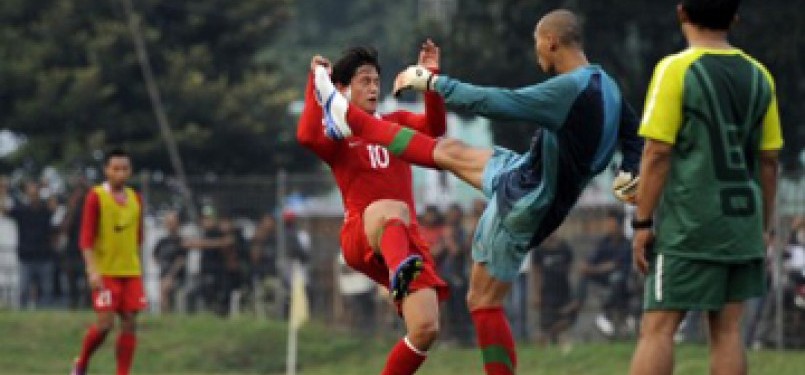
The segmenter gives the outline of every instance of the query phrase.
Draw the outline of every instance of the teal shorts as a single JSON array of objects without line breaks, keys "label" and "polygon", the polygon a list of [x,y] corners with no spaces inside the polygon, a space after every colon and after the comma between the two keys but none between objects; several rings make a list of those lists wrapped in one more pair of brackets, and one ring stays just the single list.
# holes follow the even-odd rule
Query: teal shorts
[{"label": "teal shorts", "polygon": [[[488,199],[488,204],[478,223],[473,240],[472,249],[472,257],[475,262],[484,263],[489,274],[500,281],[510,282],[517,276],[523,260],[530,249],[529,245],[539,218],[534,216],[535,209],[534,205],[528,204],[525,212],[519,208],[523,202],[532,201],[530,194],[520,199],[516,202],[503,202],[512,207],[503,213],[500,206],[500,200],[496,191],[503,175],[510,170],[519,166],[527,160],[529,154],[519,154],[504,148],[496,147],[492,156],[485,167],[483,175],[483,193]],[[534,194],[541,193],[537,190]]]}]

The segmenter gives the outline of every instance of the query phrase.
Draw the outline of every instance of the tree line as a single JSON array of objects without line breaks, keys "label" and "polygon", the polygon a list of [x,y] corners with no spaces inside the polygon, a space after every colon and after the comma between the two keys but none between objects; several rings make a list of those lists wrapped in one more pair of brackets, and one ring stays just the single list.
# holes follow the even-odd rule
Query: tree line
[{"label": "tree line", "polygon": [[[166,111],[189,174],[269,174],[280,168],[305,172],[321,168],[317,161],[294,143],[294,117],[287,105],[302,98],[308,61],[313,52],[334,58],[349,45],[368,44],[380,50],[384,93],[389,91],[394,73],[415,61],[420,41],[429,36],[442,46],[444,72],[469,82],[507,87],[524,86],[546,78],[536,66],[532,37],[534,25],[541,15],[560,6],[575,10],[584,16],[587,57],[606,68],[621,84],[625,97],[640,111],[654,64],[663,56],[685,48],[672,1],[613,0],[601,1],[458,0],[406,1],[355,0],[334,2],[310,0],[200,0],[189,2],[158,0],[133,0]],[[0,172],[24,165],[72,167],[94,163],[93,152],[111,145],[123,145],[134,154],[138,167],[169,172],[171,168],[151,107],[138,63],[122,0],[101,1],[83,0],[6,0],[0,3],[0,126],[26,139],[19,151],[0,159]],[[805,142],[805,107],[798,103],[805,98],[805,14],[794,1],[745,1],[733,37],[735,44],[767,65],[775,77],[786,141],[783,158],[786,169],[802,169],[797,160]],[[534,129],[533,123],[492,123],[496,143],[523,150]]]}]

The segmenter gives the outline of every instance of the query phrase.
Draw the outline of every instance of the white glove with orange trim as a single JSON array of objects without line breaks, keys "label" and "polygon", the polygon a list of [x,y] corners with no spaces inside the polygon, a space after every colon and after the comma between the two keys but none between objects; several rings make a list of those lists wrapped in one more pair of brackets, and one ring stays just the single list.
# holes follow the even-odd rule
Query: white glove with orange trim
[{"label": "white glove with orange trim", "polygon": [[631,204],[636,204],[636,199],[639,180],[639,176],[635,176],[631,172],[619,171],[612,184],[612,189],[615,196],[617,198],[623,202]]},{"label": "white glove with orange trim", "polygon": [[398,74],[394,83],[393,96],[399,96],[401,92],[406,89],[413,89],[419,91],[423,91],[433,90],[433,86],[437,75],[433,74],[428,68],[420,65],[412,65],[407,68]]}]

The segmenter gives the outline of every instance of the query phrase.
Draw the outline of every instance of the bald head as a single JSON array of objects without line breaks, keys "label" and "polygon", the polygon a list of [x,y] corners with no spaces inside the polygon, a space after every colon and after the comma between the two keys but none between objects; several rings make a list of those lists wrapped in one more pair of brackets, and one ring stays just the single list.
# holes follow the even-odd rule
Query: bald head
[{"label": "bald head", "polygon": [[535,27],[535,33],[543,35],[553,35],[556,39],[559,45],[566,47],[582,47],[583,43],[582,34],[582,28],[581,21],[578,16],[568,10],[560,9],[551,12],[542,17]]}]

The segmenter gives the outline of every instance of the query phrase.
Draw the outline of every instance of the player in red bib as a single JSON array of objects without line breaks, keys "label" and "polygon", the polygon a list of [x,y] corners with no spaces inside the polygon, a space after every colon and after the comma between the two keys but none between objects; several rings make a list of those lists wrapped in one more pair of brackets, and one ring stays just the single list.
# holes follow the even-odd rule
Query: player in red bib
[{"label": "player in red bib", "polygon": [[[306,89],[304,110],[298,123],[297,138],[300,144],[311,150],[330,166],[340,190],[346,211],[344,224],[341,233],[341,247],[347,264],[389,289],[406,324],[407,335],[399,341],[391,351],[382,374],[397,375],[413,374],[425,359],[426,353],[438,335],[439,327],[439,302],[448,296],[447,284],[436,274],[434,262],[427,247],[418,232],[412,189],[411,169],[409,164],[395,156],[384,147],[355,138],[336,141],[325,136],[322,124],[322,112],[314,93],[312,72],[318,64],[330,68],[330,62],[317,55],[312,61]],[[446,118],[444,103],[440,97],[432,93],[425,94],[425,115],[401,111],[380,115],[376,113],[379,91],[379,66],[376,53],[372,48],[351,48],[332,67],[332,78],[338,88],[355,104],[369,113],[436,137],[444,135]],[[439,66],[439,48],[429,40],[423,45],[418,61],[435,72]]]},{"label": "player in red bib", "polygon": [[106,182],[91,189],[86,197],[81,226],[80,246],[85,261],[88,280],[92,290],[93,306],[97,314],[97,322],[86,331],[80,355],[76,360],[71,375],[86,375],[91,355],[102,343],[114,324],[114,314],[120,315],[121,329],[116,345],[117,375],[129,375],[136,344],[136,314],[147,305],[141,278],[140,249],[142,242],[142,198],[132,189],[125,185],[131,174],[131,161],[127,152],[120,150],[113,150],[105,156],[104,165]]}]

